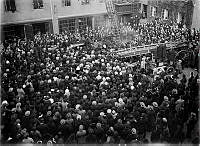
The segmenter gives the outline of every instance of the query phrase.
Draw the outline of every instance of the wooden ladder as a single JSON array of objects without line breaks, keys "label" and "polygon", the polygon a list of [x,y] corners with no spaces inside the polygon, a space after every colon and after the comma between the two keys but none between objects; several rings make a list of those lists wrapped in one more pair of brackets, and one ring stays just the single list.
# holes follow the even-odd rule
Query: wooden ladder
[{"label": "wooden ladder", "polygon": [[119,23],[118,20],[117,15],[115,10],[114,5],[112,0],[105,0],[105,3],[108,16],[110,24],[111,24],[111,30],[116,40],[120,41],[121,40],[120,35]]}]

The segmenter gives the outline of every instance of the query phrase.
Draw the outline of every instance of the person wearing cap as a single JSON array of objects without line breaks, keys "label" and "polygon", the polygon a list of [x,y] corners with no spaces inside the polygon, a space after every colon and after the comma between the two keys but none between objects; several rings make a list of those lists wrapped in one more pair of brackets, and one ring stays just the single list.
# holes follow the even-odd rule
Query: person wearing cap
[{"label": "person wearing cap", "polygon": [[105,141],[106,136],[105,133],[104,129],[102,127],[101,123],[97,123],[96,125],[95,134],[97,138],[97,143],[100,144],[104,143]]},{"label": "person wearing cap", "polygon": [[95,134],[94,135],[94,130],[93,129],[89,127],[88,130],[88,135],[86,136],[86,140],[85,138],[87,144],[92,144],[97,143],[97,138]]},{"label": "person wearing cap", "polygon": [[168,126],[168,123],[166,122],[168,122],[166,118],[162,118],[163,126],[162,124],[163,128],[162,126],[161,138],[161,142],[169,142],[170,134]]},{"label": "person wearing cap", "polygon": [[23,118],[22,123],[22,127],[26,128],[28,132],[29,131],[30,131],[32,127],[32,124],[33,120],[31,116],[31,112],[30,111],[26,111]]},{"label": "person wearing cap", "polygon": [[192,112],[190,114],[189,120],[188,118],[186,125],[187,123],[187,131],[186,136],[187,138],[191,138],[192,134],[192,130],[193,131],[198,120],[197,119],[196,113]]},{"label": "person wearing cap", "polygon": [[79,125],[79,129],[76,134],[78,144],[84,144],[85,142],[86,130],[84,130],[84,126],[83,125]]}]

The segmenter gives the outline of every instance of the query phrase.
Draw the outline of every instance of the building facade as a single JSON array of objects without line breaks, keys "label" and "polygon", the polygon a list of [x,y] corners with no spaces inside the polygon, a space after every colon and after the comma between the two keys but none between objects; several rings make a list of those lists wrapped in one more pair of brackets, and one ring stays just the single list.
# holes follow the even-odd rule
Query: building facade
[{"label": "building facade", "polygon": [[184,24],[185,23],[189,25],[190,24],[188,19],[185,18],[187,18],[191,19],[188,14],[192,14],[192,7],[187,5],[189,4],[188,3],[184,1],[180,0],[113,0],[115,7],[116,12],[118,16],[118,19],[120,23],[131,23],[139,20],[139,22],[143,23],[150,22],[155,19],[158,18],[165,19],[163,20],[168,20],[179,23],[184,20]]},{"label": "building facade", "polygon": [[27,26],[30,26],[34,34],[38,32],[44,33],[46,32],[57,33],[61,33],[66,30],[73,32],[77,30],[77,29],[81,30],[86,28],[86,25],[90,27],[94,27],[98,25],[104,25],[107,15],[105,5],[103,0],[3,0],[1,4],[1,28],[2,36],[6,36],[4,37],[16,35],[22,37],[26,34]]},{"label": "building facade", "polygon": [[[56,33],[61,33],[66,30],[72,32],[84,30],[88,26],[94,28],[98,26],[105,26],[110,24],[108,18],[105,4],[105,0],[1,0],[1,36],[8,37],[12,36],[16,36],[25,37],[29,31],[35,34],[38,32],[45,33],[45,32]],[[170,0],[113,0],[114,6],[120,23],[128,23],[139,22],[143,23],[148,22],[158,17],[167,20],[171,20],[177,22],[183,22],[191,26],[192,15],[192,8],[191,4],[190,7],[182,1]],[[189,9],[191,12],[188,13]]]}]

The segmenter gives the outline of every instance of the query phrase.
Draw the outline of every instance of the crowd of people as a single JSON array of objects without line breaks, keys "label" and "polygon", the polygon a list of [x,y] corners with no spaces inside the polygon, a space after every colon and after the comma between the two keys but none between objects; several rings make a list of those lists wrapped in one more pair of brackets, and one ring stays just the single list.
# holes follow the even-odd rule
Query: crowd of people
[{"label": "crowd of people", "polygon": [[[190,42],[196,43],[199,41],[200,37],[200,30],[195,29],[189,30],[191,29],[186,28],[186,26],[182,26],[178,23],[171,22],[158,19],[153,20],[153,21],[146,23],[133,24],[133,26],[132,27],[130,23],[124,24],[121,23],[119,26],[120,28],[120,33],[122,41],[123,41],[127,44],[131,44],[131,46],[138,46],[154,44],[160,43],[173,42],[187,42],[192,41]],[[106,36],[113,35],[111,31],[106,27],[99,27],[97,30],[97,34],[101,34],[101,36]]]},{"label": "crowd of people", "polygon": [[[199,106],[198,105],[198,73],[196,77],[192,71],[189,80],[184,74],[179,82],[179,75],[180,71],[176,70],[172,73],[168,71],[168,63],[162,71],[156,72],[152,69],[147,70],[139,66],[131,67],[115,56],[110,55],[109,50],[115,47],[111,40],[102,38],[95,29],[90,33],[84,33],[77,35],[63,33],[58,35],[54,34],[37,34],[32,41],[27,41],[16,39],[16,38],[4,41],[1,57],[2,68],[1,81],[1,143],[71,143],[86,144],[97,143],[99,144],[108,143],[181,143],[186,142],[199,143],[199,134],[196,130],[198,125]],[[142,41],[147,42],[155,36],[166,37],[166,41],[170,32],[175,34],[170,36],[174,39],[184,36],[182,32],[163,26],[161,30],[158,26],[154,27],[150,24],[138,26],[138,30],[143,34]],[[71,45],[80,42],[85,44],[75,46]],[[160,33],[168,33],[163,36]],[[156,28],[157,34],[153,33]],[[92,44],[92,40],[97,43]]]}]

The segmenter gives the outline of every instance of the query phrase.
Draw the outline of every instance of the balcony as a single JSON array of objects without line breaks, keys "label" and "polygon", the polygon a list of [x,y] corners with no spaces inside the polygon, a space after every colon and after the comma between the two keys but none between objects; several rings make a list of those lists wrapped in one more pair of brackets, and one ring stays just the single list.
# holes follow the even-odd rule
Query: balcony
[{"label": "balcony", "polygon": [[129,14],[136,13],[138,9],[138,3],[133,1],[128,0],[124,1],[126,0],[122,1],[122,0],[121,1],[117,0],[119,1],[114,1],[114,3],[115,9],[118,15]]}]

